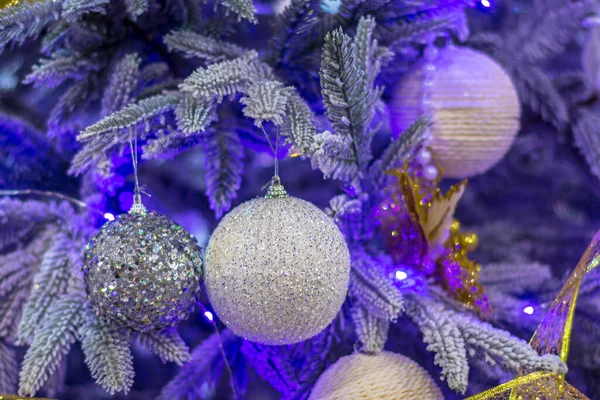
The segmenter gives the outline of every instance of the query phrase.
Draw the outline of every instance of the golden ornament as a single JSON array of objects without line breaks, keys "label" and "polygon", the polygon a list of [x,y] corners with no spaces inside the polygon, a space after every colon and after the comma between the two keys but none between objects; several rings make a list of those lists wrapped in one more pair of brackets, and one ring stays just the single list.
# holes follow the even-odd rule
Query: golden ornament
[{"label": "golden ornament", "polygon": [[413,400],[439,400],[443,399],[442,393],[428,373],[414,361],[397,353],[384,351],[374,354],[355,353],[341,358],[321,375],[311,392],[309,400]]},{"label": "golden ornament", "polygon": [[[456,207],[467,185],[467,180],[450,187],[444,195],[438,187],[437,183],[418,178],[405,171],[406,169],[391,171],[399,180],[398,187],[393,196],[393,204],[402,204],[409,217],[420,228],[417,236],[426,238],[429,256],[435,263],[434,276],[452,297],[475,310],[482,316],[490,316],[491,310],[482,286],[479,282],[480,265],[474,261],[469,259],[468,254],[476,248],[478,240],[474,233],[460,231],[460,223],[453,218]],[[405,225],[411,221],[401,221],[397,215],[391,214],[393,225],[382,221],[382,231],[387,248],[396,262],[400,262],[405,253],[402,243],[406,238],[393,232],[398,232],[398,221]],[[390,232],[389,226],[396,227]]]},{"label": "golden ornament", "polygon": [[410,72],[397,84],[391,108],[392,126],[395,132],[402,132],[423,113],[433,116],[434,124],[430,129],[433,138],[432,151],[437,166],[442,170],[445,177],[466,178],[485,172],[497,163],[507,152],[519,129],[520,107],[518,96],[509,76],[493,59],[482,53],[469,48],[449,46],[439,50],[437,57],[425,62],[422,68],[417,68]]},{"label": "golden ornament", "polygon": [[[598,231],[592,240],[581,259],[545,315],[530,342],[533,348],[541,354],[558,354],[563,362],[567,362],[569,348],[578,293],[582,279],[600,264],[600,231]],[[489,390],[468,398],[467,400],[538,400],[589,400],[586,396],[568,383],[563,374],[537,372],[521,376]]]}]

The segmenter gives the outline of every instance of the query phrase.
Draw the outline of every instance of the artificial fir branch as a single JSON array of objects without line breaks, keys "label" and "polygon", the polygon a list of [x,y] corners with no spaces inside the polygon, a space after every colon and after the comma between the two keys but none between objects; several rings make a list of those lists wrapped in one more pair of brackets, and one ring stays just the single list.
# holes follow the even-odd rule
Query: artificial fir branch
[{"label": "artificial fir branch", "polygon": [[215,111],[215,105],[213,101],[209,99],[198,99],[190,94],[185,94],[182,100],[177,106],[175,110],[175,114],[178,127],[184,134],[188,135],[204,131],[211,122],[216,118]]},{"label": "artificial fir branch", "polygon": [[105,117],[129,105],[134,100],[134,92],[138,86],[139,72],[141,61],[139,54],[135,53],[131,53],[122,57],[115,66],[110,78],[108,85],[105,90],[102,100],[101,116]]},{"label": "artificial fir branch", "polygon": [[22,44],[29,38],[37,37],[46,26],[54,21],[58,16],[61,4],[52,0],[39,1],[20,1],[16,6],[6,8],[0,11],[0,53],[8,43]]},{"label": "artificial fir branch", "polygon": [[95,381],[112,394],[119,391],[128,392],[133,384],[134,373],[131,352],[129,346],[130,333],[124,328],[100,320],[89,310],[87,310],[79,330],[86,362]]},{"label": "artificial fir branch", "polygon": [[52,239],[50,246],[43,256],[39,272],[34,276],[31,294],[23,313],[19,327],[19,343],[24,344],[29,344],[33,341],[35,330],[45,318],[49,310],[52,306],[66,291],[71,277],[72,271],[75,267],[72,263],[68,253],[74,250],[70,248],[74,245],[78,247],[83,244],[80,242],[72,242],[65,232],[57,232]]},{"label": "artificial fir branch", "polygon": [[158,355],[163,363],[170,361],[175,363],[180,366],[192,359],[187,346],[174,328],[171,328],[161,332],[156,332],[140,333],[138,336],[138,341],[144,346],[154,353]]},{"label": "artificial fir branch", "polygon": [[388,338],[388,332],[390,324],[390,320],[386,318],[382,318],[368,311],[361,304],[354,304],[350,311],[357,337],[362,344],[361,351],[368,352],[377,352],[382,351]]},{"label": "artificial fir branch", "polygon": [[241,178],[243,150],[239,137],[233,132],[220,128],[208,133],[202,142],[202,147],[206,155],[205,164],[206,193],[209,199],[211,208],[214,210],[218,218],[230,209],[232,200],[237,196],[237,191],[241,184]]},{"label": "artificial fir branch", "polygon": [[195,32],[185,31],[174,31],[165,36],[164,40],[170,51],[177,51],[183,53],[186,57],[191,58],[195,57],[204,60],[209,63],[213,63],[237,58],[243,56],[248,50],[234,44],[211,37],[201,35]]},{"label": "artificial fir branch", "polygon": [[35,333],[34,339],[25,356],[20,376],[19,394],[33,396],[55,370],[61,359],[69,352],[71,345],[78,339],[78,330],[84,316],[84,295],[77,291],[61,296],[48,311],[47,315]]}]

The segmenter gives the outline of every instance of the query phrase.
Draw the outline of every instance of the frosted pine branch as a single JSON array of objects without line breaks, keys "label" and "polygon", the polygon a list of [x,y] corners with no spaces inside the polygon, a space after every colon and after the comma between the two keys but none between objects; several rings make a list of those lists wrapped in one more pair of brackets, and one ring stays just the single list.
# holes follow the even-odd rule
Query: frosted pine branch
[{"label": "frosted pine branch", "polygon": [[22,310],[29,296],[33,275],[39,267],[44,253],[49,245],[49,240],[51,235],[56,228],[48,226],[35,236],[28,245],[7,254],[0,256],[0,265],[3,267],[0,270],[0,290],[5,294],[0,297],[0,338],[7,337],[12,338],[17,333],[17,329]]},{"label": "frosted pine branch", "polygon": [[512,74],[521,102],[527,105],[532,110],[540,115],[542,119],[553,124],[558,131],[562,130],[569,124],[569,118],[568,109],[566,103],[554,86],[552,81],[542,69],[538,67],[529,65],[519,65],[517,69],[512,69]]},{"label": "frosted pine branch", "polygon": [[253,23],[258,22],[255,16],[256,10],[252,0],[215,0],[230,11],[234,12],[237,16],[238,21],[245,19]]},{"label": "frosted pine branch", "polygon": [[32,72],[25,78],[24,83],[33,83],[37,86],[43,85],[46,87],[55,87],[70,79],[74,80],[78,80],[86,78],[90,72],[99,70],[104,67],[104,60],[96,53],[87,55],[75,54],[66,55],[54,53],[50,58],[41,59],[33,68]]},{"label": "frosted pine branch", "polygon": [[390,324],[390,320],[385,318],[381,318],[369,312],[362,306],[357,304],[356,304],[351,307],[351,316],[354,323],[355,331],[358,339],[362,344],[361,350],[367,352],[378,352],[383,350],[388,337],[388,332]]},{"label": "frosted pine branch", "polygon": [[112,394],[121,391],[128,393],[133,383],[134,374],[130,344],[130,334],[125,328],[106,323],[96,318],[97,317],[88,309],[79,331],[86,362],[95,381]]},{"label": "frosted pine branch", "polygon": [[15,393],[18,385],[18,378],[19,364],[17,357],[16,349],[9,343],[5,340],[0,338],[0,364],[3,368],[0,368],[0,392],[5,393]]},{"label": "frosted pine branch", "polygon": [[215,212],[217,218],[220,218],[224,213],[230,209],[232,200],[237,196],[237,191],[241,184],[243,166],[242,162],[243,152],[243,148],[238,135],[234,132],[223,129],[217,129],[208,133],[202,143],[202,146],[205,153],[205,170],[206,194],[209,199],[211,209]]},{"label": "frosted pine branch", "polygon": [[550,266],[534,262],[522,261],[524,262],[518,262],[494,264],[487,264],[482,266],[479,276],[480,283],[487,289],[491,289],[514,294],[524,294],[529,291],[536,291],[553,278]]},{"label": "frosted pine branch", "polygon": [[129,105],[134,100],[134,91],[137,89],[139,76],[139,68],[142,61],[140,57],[137,53],[131,53],[125,55],[115,66],[109,80],[108,85],[104,91],[102,101],[102,108],[101,115],[104,117],[117,111]]},{"label": "frosted pine branch", "polygon": [[283,86],[280,82],[271,80],[266,80],[262,81],[257,81],[251,84],[247,89],[246,96],[239,101],[245,105],[243,112],[246,117],[255,119],[255,126],[261,127],[263,122],[271,122],[278,126],[282,126],[288,99],[293,88]]},{"label": "frosted pine branch", "polygon": [[75,120],[85,108],[88,104],[90,100],[90,86],[88,80],[84,79],[75,83],[64,92],[53,109],[52,109],[48,118],[48,130],[47,134],[49,138],[55,138],[60,137],[63,133],[76,128],[77,121]]},{"label": "frosted pine branch", "polygon": [[110,1],[111,0],[63,0],[63,7],[61,16],[66,20],[73,23],[80,19],[84,16],[91,13],[106,14],[106,8]]},{"label": "frosted pine branch", "polygon": [[148,0],[124,0],[128,16],[131,20],[136,21],[138,17],[148,11],[149,5]]},{"label": "frosted pine branch", "polygon": [[405,46],[411,43],[420,42],[429,34],[433,35],[450,32],[456,34],[462,42],[469,36],[469,30],[465,12],[466,4],[450,2],[446,5],[431,3],[431,8],[423,9],[416,12],[409,18],[396,18],[395,24],[391,24],[389,28],[383,27],[382,37],[390,38],[392,43],[391,47]]},{"label": "frosted pine branch", "polygon": [[82,321],[83,316],[84,298],[82,294],[77,292],[63,295],[50,309],[42,324],[36,332],[31,347],[27,350],[20,375],[19,395],[34,395],[54,371],[63,357],[68,353],[72,345],[78,337],[78,329]]},{"label": "frosted pine branch", "polygon": [[286,137],[287,142],[292,144],[295,150],[299,152],[303,157],[311,154],[316,135],[316,130],[313,124],[313,114],[309,107],[301,97],[296,92],[291,92],[286,105],[286,111],[281,133]]},{"label": "frosted pine branch", "polygon": [[[61,296],[66,292],[71,275],[71,271],[75,268],[68,254],[72,245],[71,239],[63,232],[59,232],[53,236],[51,245],[43,256],[40,271],[35,274],[33,281],[33,287],[28,301],[23,313],[19,327],[19,343],[24,344],[31,344],[34,338],[34,334],[36,329],[46,316],[49,310],[56,301]],[[77,243],[78,246],[83,243]]]},{"label": "frosted pine branch", "polygon": [[379,71],[380,66],[376,56],[377,50],[377,42],[372,39],[372,33],[375,25],[372,19],[366,18],[361,18],[354,43],[340,28],[327,34],[323,49],[320,73],[323,102],[326,108],[326,115],[331,122],[337,134],[351,138],[352,142],[352,149],[359,171],[364,171],[372,157],[371,146],[373,131],[370,126],[373,118],[374,106],[381,94],[381,89],[373,87],[373,82]]},{"label": "frosted pine branch", "polygon": [[159,137],[161,132],[170,130],[173,123],[172,113],[182,96],[179,92],[158,95],[138,102],[118,111],[89,127],[78,136],[77,140],[86,142],[84,146],[71,161],[70,174],[81,175],[94,165],[101,166],[104,162],[106,166],[104,174],[110,174],[112,167],[110,160],[110,155],[118,151],[123,152],[128,146],[130,140],[133,135],[144,138],[149,134]]},{"label": "frosted pine branch", "polygon": [[213,334],[194,349],[191,355],[192,359],[185,367],[180,369],[176,377],[164,386],[157,400],[182,400],[190,398],[193,396],[204,398],[202,394],[210,392],[209,388],[217,383],[209,381],[215,374],[220,375],[225,362],[222,357],[221,346],[226,347],[229,341],[235,340],[235,336],[227,329],[219,334]]},{"label": "frosted pine branch", "polygon": [[429,344],[428,350],[436,352],[435,362],[442,367],[442,377],[447,378],[450,387],[461,392],[466,389],[468,373],[467,351],[472,355],[483,353],[484,358],[489,361],[499,362],[503,365],[514,370],[535,371],[539,370],[557,373],[565,373],[567,369],[558,356],[548,354],[540,356],[531,347],[528,343],[486,323],[469,314],[456,311],[426,296],[411,295],[406,298],[407,314],[420,328],[423,333],[425,342]]},{"label": "frosted pine branch", "polygon": [[563,374],[567,372],[567,368],[558,355],[546,354],[541,356],[526,342],[510,335],[508,332],[495,328],[488,323],[482,322],[467,314],[462,314],[455,313],[454,317],[462,335],[468,348],[479,350],[485,354],[487,359],[499,360],[504,366],[514,371],[523,370],[529,372],[541,370],[559,374]]},{"label": "frosted pine branch", "polygon": [[600,145],[599,126],[600,118],[595,114],[591,112],[583,110],[579,110],[573,129],[574,142],[579,151],[586,161],[592,174],[598,179],[600,179]]},{"label": "frosted pine branch", "polygon": [[355,251],[352,255],[352,267],[350,277],[349,294],[351,298],[359,303],[369,312],[380,318],[388,320],[396,319],[403,310],[403,299],[399,291],[388,278],[386,279],[382,264],[391,262],[383,256],[375,258],[363,251]]},{"label": "frosted pine branch", "polygon": [[187,135],[199,132],[203,132],[215,118],[216,120],[215,105],[211,99],[198,99],[187,93],[183,97],[182,101],[178,104],[175,110],[175,114],[178,128]]},{"label": "frosted pine branch", "polygon": [[143,346],[147,348],[155,354],[158,355],[163,363],[170,361],[175,363],[180,366],[188,362],[192,359],[187,346],[179,335],[176,329],[172,328],[161,332],[139,333],[138,340]]},{"label": "frosted pine branch", "polygon": [[426,133],[427,129],[432,123],[431,119],[427,117],[421,117],[416,121],[404,132],[397,138],[392,140],[378,160],[374,162],[370,168],[371,176],[376,186],[381,189],[385,188],[387,179],[385,172],[394,168],[401,167],[422,143],[426,138]]},{"label": "frosted pine branch", "polygon": [[361,235],[363,223],[363,217],[362,213],[363,209],[361,201],[357,199],[350,198],[348,195],[342,194],[330,199],[329,206],[325,211],[335,222],[345,237],[347,241],[354,240],[359,240]]},{"label": "frosted pine branch", "polygon": [[180,153],[201,145],[205,141],[204,134],[194,134],[190,135],[184,134],[179,134],[174,131],[169,134],[150,139],[142,146],[143,151],[142,158],[147,160],[158,159],[172,158]]},{"label": "frosted pine branch", "polygon": [[449,387],[462,393],[466,391],[468,380],[469,366],[467,358],[466,343],[452,316],[444,312],[444,306],[422,295],[406,296],[406,314],[416,323],[423,334],[423,341],[428,344],[427,349],[435,353],[434,362],[442,368],[442,379],[446,379]]},{"label": "frosted pine branch", "polygon": [[168,93],[142,100],[114,113],[85,129],[76,139],[80,141],[86,141],[91,139],[96,136],[106,134],[112,131],[116,131],[134,127],[138,124],[153,117],[163,114],[174,109],[180,100],[180,95]]},{"label": "frosted pine branch", "polygon": [[278,16],[274,26],[274,30],[271,45],[269,58],[272,64],[276,66],[281,64],[285,65],[295,61],[294,56],[298,54],[300,49],[307,45],[308,35],[310,26],[318,22],[318,19],[313,17],[314,12],[312,0],[292,0]]},{"label": "frosted pine branch", "polygon": [[195,32],[189,31],[172,31],[163,39],[171,51],[177,51],[182,53],[188,58],[194,57],[205,60],[210,63],[213,63],[227,60],[231,60],[242,56],[248,52],[248,50],[234,44],[210,37],[201,35]]},{"label": "frosted pine branch", "polygon": [[20,45],[24,43],[27,39],[37,37],[43,29],[59,17],[60,3],[52,0],[37,1],[32,0],[28,1],[19,1],[16,5],[9,7],[4,7],[0,12],[0,54],[7,44],[12,43]]},{"label": "frosted pine branch", "polygon": [[314,169],[320,169],[326,178],[338,179],[344,181],[349,181],[358,175],[358,167],[353,147],[353,143],[350,138],[332,134],[329,130],[314,136],[314,142],[311,151],[311,164]]},{"label": "frosted pine branch", "polygon": [[584,20],[593,14],[596,2],[588,0],[574,2],[564,2],[560,6],[538,11],[541,18],[534,18],[528,19],[531,23],[531,31],[527,32],[526,40],[520,41],[520,51],[515,55],[527,62],[532,63],[543,61],[562,53],[567,45],[572,42],[584,25]]},{"label": "frosted pine branch", "polygon": [[197,97],[206,98],[210,98],[215,97],[221,101],[223,97],[240,92],[245,92],[247,86],[251,81],[270,78],[272,74],[269,67],[262,63],[257,61],[258,55],[255,51],[250,51],[243,56],[230,61],[225,61],[210,65],[206,68],[200,68],[193,72],[179,87],[181,91],[190,93]]}]

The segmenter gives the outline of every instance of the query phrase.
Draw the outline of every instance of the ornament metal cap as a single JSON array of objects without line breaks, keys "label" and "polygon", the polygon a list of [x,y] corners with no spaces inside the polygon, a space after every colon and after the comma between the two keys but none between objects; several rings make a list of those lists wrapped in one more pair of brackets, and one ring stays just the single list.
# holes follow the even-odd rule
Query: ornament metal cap
[{"label": "ornament metal cap", "polygon": [[283,186],[280,181],[280,179],[276,174],[268,184],[268,191],[264,198],[287,198],[288,194]]},{"label": "ornament metal cap", "polygon": [[141,200],[141,196],[139,194],[135,194],[134,197],[134,201],[132,206],[128,213],[130,214],[145,215],[148,213],[146,207],[142,204]]}]

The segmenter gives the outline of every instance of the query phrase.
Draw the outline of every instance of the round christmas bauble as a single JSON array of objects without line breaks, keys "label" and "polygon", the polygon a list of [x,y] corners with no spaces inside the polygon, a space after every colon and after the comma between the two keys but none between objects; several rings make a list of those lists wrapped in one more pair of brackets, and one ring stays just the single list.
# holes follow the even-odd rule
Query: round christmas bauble
[{"label": "round christmas bauble", "polygon": [[425,65],[406,74],[396,87],[391,107],[392,128],[398,133],[402,132],[423,113],[433,116],[434,123],[430,130],[433,139],[431,147],[436,165],[443,170],[443,176],[455,178],[464,178],[483,173],[496,164],[507,152],[519,130],[520,104],[515,88],[506,72],[490,57],[473,49],[450,46],[443,49],[427,52]]},{"label": "round christmas bauble", "polygon": [[358,400],[442,400],[443,396],[440,390],[427,372],[411,359],[396,353],[384,352],[369,354],[357,353],[341,358],[321,375],[311,392],[309,400],[345,400],[349,399]]},{"label": "round christmas bauble", "polygon": [[218,316],[234,333],[251,341],[274,345],[289,344],[306,340],[324,329],[335,317],[345,299],[349,280],[350,258],[346,243],[341,233],[331,218],[311,203],[294,197],[277,198],[259,198],[248,201],[235,208],[224,217],[214,232],[207,247],[205,257],[205,284],[210,301]]},{"label": "round christmas bauble", "polygon": [[140,332],[161,330],[188,318],[194,307],[200,289],[199,282],[202,272],[201,250],[195,238],[172,220],[162,214],[139,212],[129,212],[104,225],[98,234],[94,236],[86,248],[83,268],[85,286],[89,303],[99,318],[119,323]]}]

